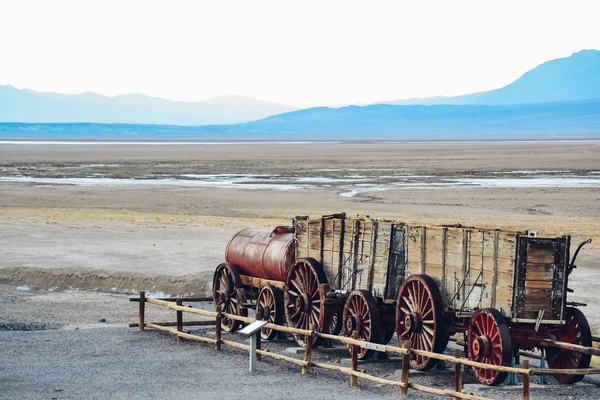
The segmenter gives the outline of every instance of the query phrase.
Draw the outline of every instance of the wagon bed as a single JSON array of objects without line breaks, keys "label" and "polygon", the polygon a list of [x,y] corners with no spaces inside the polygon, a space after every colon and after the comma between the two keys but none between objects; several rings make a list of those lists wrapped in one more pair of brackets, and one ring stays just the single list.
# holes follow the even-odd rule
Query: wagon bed
[{"label": "wagon bed", "polygon": [[458,226],[417,225],[394,221],[369,218],[348,218],[342,213],[314,219],[307,217],[296,217],[293,222],[296,245],[296,258],[313,257],[321,263],[333,290],[348,291],[364,289],[387,301],[395,301],[400,284],[409,276],[416,274],[426,274],[434,279],[439,288],[445,309],[463,315],[480,308],[496,308],[507,318],[522,322],[560,323],[564,318],[566,280],[569,255],[570,237],[540,238],[527,231],[511,231]]}]

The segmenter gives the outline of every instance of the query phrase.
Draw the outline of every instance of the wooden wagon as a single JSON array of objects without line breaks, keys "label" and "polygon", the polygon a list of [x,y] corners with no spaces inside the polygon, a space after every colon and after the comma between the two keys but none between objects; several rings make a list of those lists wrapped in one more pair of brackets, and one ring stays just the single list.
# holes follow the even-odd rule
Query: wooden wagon
[{"label": "wooden wagon", "polygon": [[[450,334],[465,333],[465,351],[473,361],[508,366],[521,349],[544,348],[550,368],[586,368],[592,357],[583,350],[591,346],[591,333],[586,319],[573,303],[567,303],[568,279],[581,244],[570,261],[570,237],[541,238],[530,232],[483,229],[458,225],[429,226],[369,218],[349,218],[343,213],[317,218],[295,217],[291,228],[277,228],[286,235],[279,240],[275,230],[268,235],[269,239],[281,242],[270,253],[286,255],[277,260],[278,279],[268,279],[272,266],[262,265],[260,272],[255,268],[257,259],[264,263],[270,256],[265,240],[248,239],[237,251],[244,256],[219,266],[215,274],[215,301],[233,312],[244,313],[243,305],[255,307],[266,318],[300,328],[308,328],[311,324],[322,332],[342,333],[348,337],[356,330],[361,338],[372,343],[387,344],[396,332],[400,343],[410,339],[414,348],[441,353],[446,348]],[[482,383],[495,386],[507,378],[505,373],[475,368],[475,374]],[[413,355],[411,366],[422,371],[432,368],[437,360]],[[578,382],[583,375],[557,375],[558,380],[565,383]],[[371,357],[375,350],[364,348],[358,356],[364,359]],[[234,308],[221,293],[229,291],[237,303]],[[220,278],[231,274],[231,283]],[[266,332],[264,338],[272,338],[273,334]]]}]

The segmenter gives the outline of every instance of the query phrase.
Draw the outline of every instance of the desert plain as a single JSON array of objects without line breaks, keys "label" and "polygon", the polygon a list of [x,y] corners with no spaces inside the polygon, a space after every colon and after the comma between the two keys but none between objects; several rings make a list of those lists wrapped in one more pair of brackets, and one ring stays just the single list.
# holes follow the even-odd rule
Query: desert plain
[{"label": "desert plain", "polygon": [[[136,320],[136,309],[122,296],[144,290],[150,293],[209,295],[214,268],[224,260],[224,248],[235,231],[246,227],[272,227],[289,224],[295,215],[319,216],[336,212],[431,224],[453,224],[536,231],[540,236],[573,235],[573,246],[590,237],[593,242],[582,249],[569,283],[569,300],[589,304],[582,308],[595,334],[600,334],[600,298],[597,287],[600,276],[600,140],[542,141],[389,142],[194,143],[115,144],[0,142],[0,330],[8,331],[4,339],[21,349],[17,333],[36,335],[45,330],[86,331],[95,336],[100,328],[116,334],[131,335],[126,329],[117,330]],[[1,383],[11,399],[27,387],[10,379],[8,361],[3,361]],[[49,398],[44,391],[29,391],[30,398]],[[395,398],[394,390],[374,395]],[[73,389],[73,399],[87,394]],[[291,392],[280,397],[300,398]],[[15,349],[10,360],[19,360]],[[115,397],[128,397],[117,390]],[[67,391],[53,397],[62,398]]]}]

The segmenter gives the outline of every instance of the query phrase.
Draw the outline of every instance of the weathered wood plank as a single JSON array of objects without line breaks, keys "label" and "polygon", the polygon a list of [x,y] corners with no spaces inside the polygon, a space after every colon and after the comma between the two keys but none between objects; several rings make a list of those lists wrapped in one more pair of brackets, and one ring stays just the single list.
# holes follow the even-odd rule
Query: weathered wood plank
[{"label": "weathered wood plank", "polygon": [[527,263],[551,264],[555,262],[555,253],[556,251],[553,245],[545,246],[539,245],[535,245],[530,242],[527,249]]}]

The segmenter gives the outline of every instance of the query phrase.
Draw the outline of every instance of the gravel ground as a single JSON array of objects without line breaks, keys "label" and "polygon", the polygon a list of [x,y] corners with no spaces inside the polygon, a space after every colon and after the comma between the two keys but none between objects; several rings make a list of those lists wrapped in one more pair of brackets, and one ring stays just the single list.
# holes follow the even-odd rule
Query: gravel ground
[{"label": "gravel ground", "polygon": [[[3,356],[0,360],[0,399],[158,399],[189,398],[214,399],[231,398],[264,399],[398,399],[399,395],[396,388],[360,381],[358,388],[349,388],[347,375],[314,369],[309,376],[301,376],[299,368],[274,360],[259,362],[258,372],[252,375],[247,369],[247,353],[226,347],[219,355],[210,346],[188,342],[179,343],[167,334],[155,332],[139,333],[135,330],[124,328],[91,328],[78,330],[60,331],[55,330],[22,332],[12,331],[0,332]],[[600,390],[587,387],[578,388],[563,386],[533,393],[533,398],[540,399],[573,398],[578,399],[598,399]],[[413,377],[411,381],[441,388],[449,388],[452,381],[452,374],[433,372],[424,376]],[[370,373],[380,376],[395,377],[399,362],[360,364]],[[520,399],[520,391],[491,390],[475,394],[505,399]],[[343,351],[327,355],[317,354],[316,358],[347,365]],[[438,397],[411,391],[410,398],[434,399]],[[269,348],[290,346],[290,343],[279,343]]]},{"label": "gravel ground", "polygon": [[[53,292],[42,290],[23,291],[4,285],[0,285],[0,386],[0,399],[121,399],[153,398],[157,399],[190,398],[215,399],[219,398],[276,399],[399,399],[398,389],[359,380],[359,388],[349,388],[347,375],[314,368],[309,376],[302,376],[298,367],[268,358],[259,363],[257,374],[248,373],[247,352],[227,347],[219,354],[208,345],[187,341],[179,343],[170,335],[154,331],[140,333],[135,329],[125,328],[126,323],[136,321],[136,304],[128,301],[126,296],[84,292]],[[552,385],[541,390],[533,390],[533,399],[600,399],[600,389],[590,385],[580,386]],[[452,388],[453,376],[451,371],[432,371],[425,374],[411,373],[411,381],[437,388]],[[400,359],[386,361],[360,363],[359,367],[376,376],[399,380]],[[315,351],[313,359],[343,366],[349,366],[348,353],[344,350],[323,352]],[[473,394],[499,399],[520,399],[521,391],[502,386],[497,389],[483,391],[470,389]],[[148,305],[147,320],[174,320],[174,312]],[[265,342],[263,347],[281,353],[297,344],[291,340]],[[192,331],[209,337],[214,335],[214,327],[204,327]],[[411,391],[410,398],[434,399],[439,397]],[[230,339],[242,342],[248,339],[238,334],[224,334]],[[476,383],[472,373],[464,373],[465,384]],[[195,307],[212,308],[211,303],[194,304]],[[593,378],[586,378],[584,382],[593,383]]]}]

